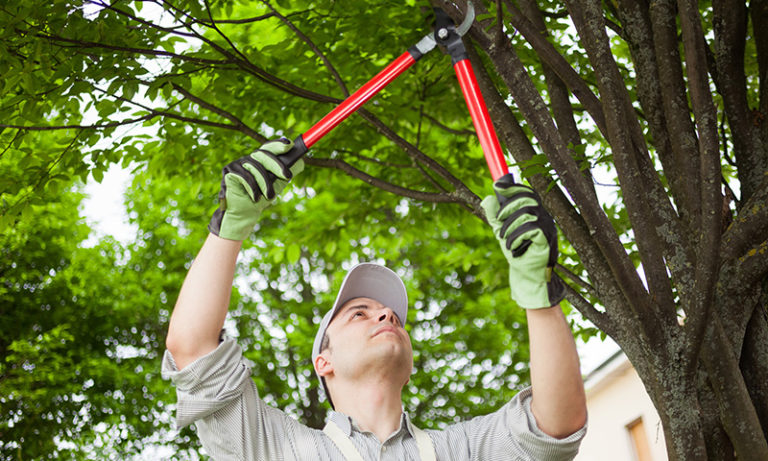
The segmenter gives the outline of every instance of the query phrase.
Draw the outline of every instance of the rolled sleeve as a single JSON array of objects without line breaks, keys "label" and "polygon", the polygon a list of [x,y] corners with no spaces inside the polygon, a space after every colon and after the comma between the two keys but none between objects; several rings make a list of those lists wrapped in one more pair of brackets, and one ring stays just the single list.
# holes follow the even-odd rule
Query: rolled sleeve
[{"label": "rolled sleeve", "polygon": [[[510,401],[496,412],[450,426],[443,432],[429,432],[435,439],[446,438],[436,446],[447,446],[451,449],[438,454],[438,459],[464,459],[488,461],[496,460],[557,461],[572,460],[578,452],[579,446],[586,432],[586,425],[576,432],[561,440],[544,433],[538,426],[530,407],[531,397],[531,388],[525,388]],[[456,442],[463,439],[464,443]]]},{"label": "rolled sleeve", "polygon": [[531,408],[531,388],[528,388],[518,394],[513,401],[507,404],[504,408],[512,437],[518,440],[520,445],[532,460],[572,460],[578,452],[581,441],[586,433],[586,423],[582,428],[565,438],[555,438],[543,432],[538,426]]},{"label": "rolled sleeve", "polygon": [[194,422],[201,442],[207,453],[215,460],[272,460],[295,459],[294,439],[305,440],[310,429],[304,427],[281,411],[270,407],[259,397],[255,384],[251,378],[251,363],[242,356],[242,350],[233,339],[225,339],[215,350],[179,370],[175,364],[172,355],[167,350],[163,358],[162,371],[163,377],[172,381],[177,391],[176,427],[181,428]]},{"label": "rolled sleeve", "polygon": [[162,376],[166,379],[170,379],[177,389],[177,410],[176,427],[181,428],[197,420],[205,418],[241,398],[247,387],[252,385],[250,364],[242,356],[241,350],[233,340],[226,340],[208,354],[199,358],[179,371],[170,352],[166,350],[162,365]]}]

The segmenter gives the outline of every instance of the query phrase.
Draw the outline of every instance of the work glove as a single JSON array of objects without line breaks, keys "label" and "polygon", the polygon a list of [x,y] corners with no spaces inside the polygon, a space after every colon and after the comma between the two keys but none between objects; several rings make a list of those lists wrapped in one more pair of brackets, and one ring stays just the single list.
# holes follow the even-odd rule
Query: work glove
[{"label": "work glove", "polygon": [[539,196],[529,187],[515,183],[511,175],[507,174],[494,183],[495,196],[488,196],[483,200],[481,205],[505,256],[509,264],[509,276],[512,299],[523,308],[544,308],[553,306],[562,300],[565,292],[563,282],[552,272],[558,257],[557,231],[553,219],[543,207]]},{"label": "work glove", "polygon": [[230,163],[224,167],[219,196],[219,207],[214,213],[208,227],[209,231],[222,238],[233,240],[244,240],[252,231],[261,213],[285,187],[291,178],[303,170],[303,162],[300,158],[290,169],[279,160],[278,156],[287,152],[293,147],[293,142],[284,138],[266,143],[254,152]]}]

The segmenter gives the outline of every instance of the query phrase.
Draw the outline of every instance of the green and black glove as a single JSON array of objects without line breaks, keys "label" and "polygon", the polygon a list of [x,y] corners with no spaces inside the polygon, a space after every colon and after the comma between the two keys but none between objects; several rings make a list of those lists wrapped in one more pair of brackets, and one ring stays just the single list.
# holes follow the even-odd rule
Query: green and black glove
[{"label": "green and black glove", "polygon": [[507,174],[494,183],[495,196],[488,196],[482,202],[482,207],[508,261],[510,269],[509,277],[512,298],[523,308],[544,308],[554,306],[564,298],[565,291],[562,281],[552,272],[558,257],[557,231],[553,219],[543,207],[539,196],[529,187],[515,183],[511,175]]},{"label": "green and black glove", "polygon": [[289,169],[277,156],[287,153],[293,146],[293,141],[283,138],[278,140],[268,142],[252,153],[232,162],[224,167],[219,196],[219,207],[214,213],[208,228],[211,232],[220,237],[231,240],[244,240],[252,231],[261,213],[284,188],[293,177],[302,171],[304,165],[301,158]]}]

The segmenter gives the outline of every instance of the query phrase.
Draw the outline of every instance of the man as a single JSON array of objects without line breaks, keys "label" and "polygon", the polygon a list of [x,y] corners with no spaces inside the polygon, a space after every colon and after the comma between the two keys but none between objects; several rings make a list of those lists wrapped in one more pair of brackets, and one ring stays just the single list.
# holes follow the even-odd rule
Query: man
[{"label": "man", "polygon": [[334,410],[324,431],[308,428],[277,409],[268,406],[259,398],[248,366],[234,340],[219,337],[228,307],[237,254],[266,206],[303,167],[301,161],[289,170],[277,157],[293,147],[289,140],[267,142],[261,149],[225,166],[220,195],[221,205],[211,220],[210,233],[189,271],[170,321],[162,372],[177,385],[178,404],[177,427],[195,422],[204,448],[216,460],[555,460],[573,459],[586,429],[585,397],[574,340],[558,303],[565,293],[560,281],[551,273],[558,254],[555,225],[532,190],[502,178],[493,185],[498,196],[483,200],[485,212],[510,266],[511,297],[527,312],[530,342],[532,385],[496,412],[449,426],[443,431],[421,431],[412,424],[402,407],[401,392],[413,369],[413,355],[410,339],[403,327],[407,316],[407,297],[403,283],[395,273],[381,265],[367,264],[356,265],[346,276],[336,300],[320,324],[313,347],[312,361]]}]

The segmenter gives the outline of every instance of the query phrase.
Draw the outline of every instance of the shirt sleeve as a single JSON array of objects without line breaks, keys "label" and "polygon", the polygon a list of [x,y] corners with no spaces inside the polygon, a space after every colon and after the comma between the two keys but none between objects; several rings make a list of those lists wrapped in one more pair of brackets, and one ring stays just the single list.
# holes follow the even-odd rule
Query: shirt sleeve
[{"label": "shirt sleeve", "polygon": [[[586,432],[586,425],[566,438],[560,439],[548,435],[539,429],[531,409],[531,388],[526,388],[500,409],[488,415],[476,417],[465,422],[458,423],[447,427],[443,434],[449,439],[465,441],[465,445],[452,447],[453,452],[464,452],[470,460],[495,460],[560,461],[572,460],[578,452],[579,446]],[[454,459],[449,453],[442,459]]]},{"label": "shirt sleeve", "polygon": [[258,394],[255,384],[251,378],[251,366],[234,340],[226,338],[215,350],[193,362],[179,371],[169,351],[163,357],[162,374],[165,379],[170,379],[177,388],[177,404],[176,427],[181,428],[194,422],[200,439],[207,453],[215,460],[284,460],[290,447],[283,442],[285,438],[275,435],[296,432],[298,423],[281,411],[265,404]]}]

